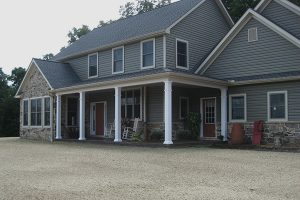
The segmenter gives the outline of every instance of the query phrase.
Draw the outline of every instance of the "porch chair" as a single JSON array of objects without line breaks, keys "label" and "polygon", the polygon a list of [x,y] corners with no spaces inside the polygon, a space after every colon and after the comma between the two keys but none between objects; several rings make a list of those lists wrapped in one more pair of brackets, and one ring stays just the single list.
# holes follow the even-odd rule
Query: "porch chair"
[{"label": "porch chair", "polygon": [[114,138],[115,128],[115,123],[113,122],[114,123],[107,124],[107,125],[104,137],[107,138]]},{"label": "porch chair", "polygon": [[130,140],[133,136],[133,134],[137,132],[139,120],[139,118],[135,118],[134,122],[133,127],[125,127],[122,135],[122,139],[126,140]]}]

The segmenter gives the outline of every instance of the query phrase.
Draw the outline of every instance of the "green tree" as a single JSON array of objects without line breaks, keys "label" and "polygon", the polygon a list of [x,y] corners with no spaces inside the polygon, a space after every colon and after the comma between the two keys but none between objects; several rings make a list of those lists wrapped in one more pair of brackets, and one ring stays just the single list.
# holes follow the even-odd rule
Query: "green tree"
[{"label": "green tree", "polygon": [[113,23],[115,20],[111,20],[107,21],[100,20],[98,26],[96,27],[100,28],[98,27],[102,27],[109,24]]},{"label": "green tree", "polygon": [[75,27],[70,31],[69,32],[67,35],[69,39],[68,43],[71,44],[78,40],[80,38],[90,32],[91,32],[91,31],[87,25],[81,25],[83,26],[79,28],[75,28]]},{"label": "green tree", "polygon": [[126,18],[132,16],[136,14],[135,9],[135,4],[132,2],[127,2],[124,6],[120,6],[119,13],[121,16],[121,18]]},{"label": "green tree", "polygon": [[43,58],[41,59],[46,60],[50,60],[55,56],[51,53],[43,55]]},{"label": "green tree", "polygon": [[300,6],[300,0],[290,0],[291,2],[299,6]]},{"label": "green tree", "polygon": [[228,9],[229,13],[234,21],[238,21],[241,16],[250,8],[254,8],[260,1],[261,0],[223,0],[223,2],[226,8]]},{"label": "green tree", "polygon": [[17,90],[21,84],[22,81],[26,73],[26,72],[25,68],[19,67],[18,68],[14,68],[12,71],[11,75],[9,77],[8,75],[8,80],[12,82],[12,88],[17,91]]}]

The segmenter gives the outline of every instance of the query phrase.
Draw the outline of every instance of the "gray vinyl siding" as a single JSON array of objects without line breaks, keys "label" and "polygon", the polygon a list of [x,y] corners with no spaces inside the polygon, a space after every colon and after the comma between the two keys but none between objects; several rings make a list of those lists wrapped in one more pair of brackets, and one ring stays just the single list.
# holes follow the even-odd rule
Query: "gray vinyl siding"
[{"label": "gray vinyl siding", "polygon": [[267,109],[267,93],[274,91],[288,91],[288,121],[300,121],[300,95],[299,90],[300,86],[300,82],[285,82],[283,83],[278,83],[266,84],[232,87],[229,88],[229,94],[236,94],[245,93],[247,97],[247,122],[253,122],[259,120],[263,120],[267,121],[268,116]]},{"label": "gray vinyl siding", "polygon": [[88,74],[88,56],[84,56],[79,58],[78,58],[67,61],[67,63],[69,63],[74,71],[78,76],[81,80],[87,80]]},{"label": "gray vinyl siding", "polygon": [[205,2],[205,3],[195,10],[178,24],[171,29],[171,33],[167,36],[166,40],[167,56],[167,67],[174,68],[176,65],[176,38],[188,41],[189,45],[189,68],[191,71],[197,65],[199,65],[199,63],[217,44],[227,33],[230,29],[230,27],[219,10],[218,6],[215,2],[210,0]]},{"label": "gray vinyl siding", "polygon": [[[206,76],[221,79],[230,79],[230,78],[247,76],[263,74],[284,72],[288,71],[299,70],[300,62],[300,49],[290,42],[254,19],[251,19],[248,23],[225,49],[204,74]],[[257,27],[258,33],[258,41],[248,43],[248,28]]]},{"label": "gray vinyl siding", "polygon": [[[113,123],[114,121],[115,108],[114,99],[114,91],[103,91],[105,92],[90,93],[87,97],[90,103],[97,102],[105,101],[107,104],[107,123]],[[90,108],[90,105],[87,106]],[[89,121],[90,123],[90,118]]]},{"label": "gray vinyl siding", "polygon": [[[124,74],[137,72],[141,71],[141,42],[126,44],[124,47],[124,53],[125,57],[124,64],[125,64],[124,69]],[[99,67],[98,74],[99,78],[105,77],[112,76],[112,49],[108,49],[98,53],[98,69]],[[88,55],[82,57],[70,60],[65,62],[70,64],[75,72],[81,80],[88,80]],[[155,38],[156,68],[163,68],[163,37]]]},{"label": "gray vinyl siding", "polygon": [[296,14],[290,10],[279,4],[273,0],[265,9],[262,13],[262,15],[274,23],[293,35],[299,39],[300,39],[300,16]]},{"label": "gray vinyl siding", "polygon": [[160,123],[164,121],[164,93],[163,86],[157,85],[159,86],[151,86],[147,87],[147,105],[146,110],[147,118],[147,122],[158,122]]},{"label": "gray vinyl siding", "polygon": [[[176,86],[173,87],[172,108],[172,116],[173,122],[180,122],[179,109],[180,101],[180,97],[188,97],[189,101],[189,112],[194,112],[200,114],[200,98],[205,98],[216,97],[217,117],[217,122],[220,122],[220,114],[221,110],[220,106],[221,104],[220,91],[215,89],[205,88],[191,88]],[[147,122],[154,123],[160,123],[164,122],[164,92],[163,85],[156,86],[147,87]]]}]

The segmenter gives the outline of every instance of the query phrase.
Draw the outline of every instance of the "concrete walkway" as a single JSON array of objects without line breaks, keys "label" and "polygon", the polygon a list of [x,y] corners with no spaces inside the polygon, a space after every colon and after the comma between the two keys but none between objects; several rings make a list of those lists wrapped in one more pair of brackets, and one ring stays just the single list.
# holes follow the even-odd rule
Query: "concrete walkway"
[{"label": "concrete walkway", "polygon": [[22,140],[15,138],[0,139],[0,199],[119,199],[260,199],[300,199],[300,153],[289,153],[201,148],[149,148],[106,145],[59,143],[51,144]]}]

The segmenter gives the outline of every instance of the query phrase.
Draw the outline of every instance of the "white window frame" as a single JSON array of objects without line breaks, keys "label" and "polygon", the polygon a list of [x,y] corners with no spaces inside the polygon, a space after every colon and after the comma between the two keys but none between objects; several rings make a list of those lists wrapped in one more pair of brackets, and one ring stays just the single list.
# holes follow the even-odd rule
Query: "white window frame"
[{"label": "white window frame", "polygon": [[[98,77],[99,75],[99,58],[98,51],[97,53],[89,54],[88,57],[88,77],[89,79]],[[97,57],[97,74],[94,76],[90,76],[90,57],[93,56],[96,55]]]},{"label": "white window frame", "polygon": [[[258,31],[257,27],[252,27],[254,28],[249,28],[248,31],[248,41],[249,43],[258,41]],[[256,36],[255,34],[256,38],[255,40],[250,40],[250,34],[251,30],[255,30]]]},{"label": "white window frame", "polygon": [[[143,112],[142,110],[143,106],[142,97],[143,93],[142,95],[142,87],[133,87],[135,88],[131,88],[121,89],[123,90],[121,91],[126,93],[128,91],[140,90],[140,116],[139,121],[142,121],[143,119],[143,115],[142,117]],[[125,102],[125,115],[127,119],[127,105]],[[135,119],[129,119],[133,121]],[[127,98],[127,94],[126,97],[124,98]]]},{"label": "white window frame", "polygon": [[[247,122],[247,95],[244,93],[240,93],[242,94],[233,94],[229,95],[229,121],[232,122]],[[232,119],[232,98],[235,97],[244,97],[244,119],[239,120],[235,119]]]},{"label": "white window frame", "polygon": [[[43,98],[45,97],[32,97],[34,98],[30,98],[30,127],[35,128],[43,128]],[[32,125],[31,122],[31,101],[34,100],[38,100],[36,99],[41,99],[41,125]]]},{"label": "white window frame", "polygon": [[[29,121],[30,113],[30,102],[29,98],[25,98],[27,99],[23,99],[22,104],[22,127],[27,128],[30,126],[30,119]],[[24,125],[24,102],[27,101],[28,105],[27,117],[28,123],[27,121],[27,125]]]},{"label": "white window frame", "polygon": [[189,113],[189,98],[187,97],[180,96],[179,101],[179,119],[182,120],[184,119],[181,114],[182,114],[182,111],[181,102],[183,99],[187,101],[187,116]]},{"label": "white window frame", "polygon": [[[52,111],[53,107],[52,102],[52,98],[49,96],[45,96],[44,98],[43,96],[43,100],[42,107],[43,105],[42,112],[43,110],[42,119],[43,119],[42,123],[43,127],[47,128],[51,128],[52,126]],[[50,125],[45,125],[45,99],[48,98],[50,99]]]},{"label": "white window frame", "polygon": [[[144,69],[148,69],[155,68],[156,64],[155,61],[156,63],[155,57],[156,59],[156,50],[155,52],[156,44],[155,46],[156,41],[155,38],[151,38],[153,39],[149,39],[147,40],[141,41],[140,46],[141,62],[141,67],[142,71]],[[147,42],[149,42],[152,41],[153,43],[153,65],[151,66],[145,66],[144,68],[143,63],[143,44]]]},{"label": "white window frame", "polygon": [[[268,109],[267,107],[268,115],[268,122],[287,122],[288,120],[288,92],[286,91],[272,91],[267,93],[267,103]],[[271,116],[270,103],[271,99],[270,96],[274,94],[284,94],[285,96],[285,118],[277,119],[272,119]]]},{"label": "white window frame", "polygon": [[[123,46],[118,46],[120,47],[113,48],[112,51],[112,74],[120,74],[124,73],[125,63],[125,47]],[[114,51],[119,49],[122,49],[123,50],[123,54],[122,67],[122,71],[116,72],[114,72]]]},{"label": "white window frame", "polygon": [[[177,38],[176,39],[176,68],[180,69],[189,70],[189,43],[188,41]],[[177,53],[178,47],[177,49],[178,43],[178,42],[182,42],[187,44],[187,67],[179,66],[178,63],[178,57],[177,55],[178,51]]]}]

